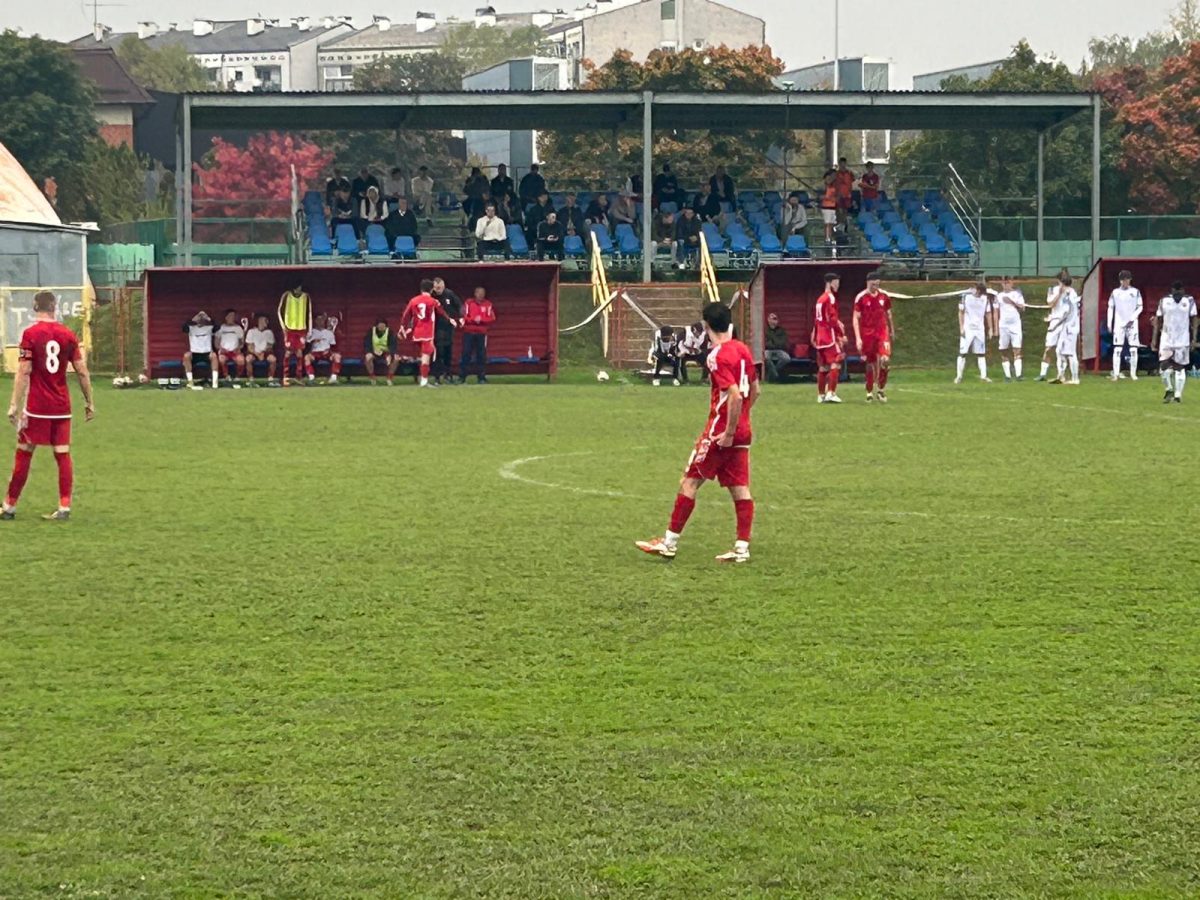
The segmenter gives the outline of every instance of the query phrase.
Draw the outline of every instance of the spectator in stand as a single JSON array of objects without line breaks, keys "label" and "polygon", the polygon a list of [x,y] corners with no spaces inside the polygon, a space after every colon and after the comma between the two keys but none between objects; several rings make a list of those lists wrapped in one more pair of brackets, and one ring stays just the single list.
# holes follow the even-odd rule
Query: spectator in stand
[{"label": "spectator in stand", "polygon": [[487,384],[485,370],[487,359],[487,336],[490,325],[496,321],[496,315],[492,303],[486,296],[484,287],[475,287],[473,298],[467,301],[464,311],[462,328],[463,332],[463,346],[460,367],[460,382],[465,384],[469,367],[474,367],[478,384]]},{"label": "spectator in stand", "polygon": [[495,206],[497,216],[507,225],[518,223],[519,221],[510,205],[510,198],[502,195],[499,199],[488,197],[488,202]]},{"label": "spectator in stand", "polygon": [[377,385],[377,362],[383,362],[386,367],[388,386],[393,385],[395,372],[399,364],[395,334],[390,329],[385,319],[381,317],[369,331],[364,341],[364,367],[371,383]]},{"label": "spectator in stand", "polygon": [[635,231],[639,231],[638,217],[636,204],[633,200],[629,191],[623,190],[611,208],[609,219],[614,232],[617,226],[623,223],[631,225]]},{"label": "spectator in stand", "polygon": [[490,203],[485,208],[484,215],[479,218],[475,225],[476,251],[477,258],[482,260],[485,254],[502,254],[506,260],[511,259],[511,251],[508,243],[506,225],[496,214],[495,205]]},{"label": "spectator in stand", "polygon": [[854,173],[849,169],[847,159],[843,156],[839,161],[837,170],[835,174],[835,184],[837,188],[838,210],[838,222],[843,225],[853,204],[853,191],[856,179]]},{"label": "spectator in stand", "polygon": [[721,214],[720,202],[714,193],[710,183],[703,183],[700,191],[693,199],[691,207],[702,222],[716,222]]},{"label": "spectator in stand", "polygon": [[366,191],[366,196],[360,201],[359,210],[360,227],[364,233],[368,225],[384,225],[389,215],[389,209],[386,201],[380,200],[380,190],[374,186],[369,186]]},{"label": "spectator in stand", "polygon": [[389,207],[394,207],[395,202],[402,196],[406,196],[405,181],[401,167],[393,167],[385,178],[382,193],[383,200],[388,203]]},{"label": "spectator in stand", "polygon": [[875,166],[873,162],[868,161],[859,183],[863,209],[872,212],[877,208],[880,194],[880,176],[875,170]]},{"label": "spectator in stand", "polygon": [[642,176],[639,172],[635,172],[627,178],[624,189],[633,199],[636,202],[642,202],[644,189]]},{"label": "spectator in stand", "polygon": [[513,179],[508,174],[506,164],[500,163],[497,167],[497,175],[490,181],[490,188],[492,199],[498,203],[503,198],[509,201],[516,200],[517,196]]},{"label": "spectator in stand", "polygon": [[420,247],[421,237],[418,230],[419,224],[415,213],[409,206],[408,197],[400,197],[387,222],[388,240],[390,247],[394,247],[396,238],[402,236],[411,237],[415,247]]},{"label": "spectator in stand", "polygon": [[807,211],[797,192],[792,192],[789,196],[787,202],[781,207],[780,240],[786,242],[787,237],[793,234],[803,234],[807,225]]},{"label": "spectator in stand", "polygon": [[563,225],[567,234],[582,234],[585,225],[583,211],[577,206],[575,192],[568,192],[565,197],[565,204],[558,212],[558,218]]},{"label": "spectator in stand", "polygon": [[535,247],[539,239],[539,227],[546,219],[549,214],[555,212],[547,192],[543,190],[539,195],[535,204],[525,214],[525,230],[527,242],[530,247]]},{"label": "spectator in stand", "polygon": [[415,214],[422,215],[426,218],[426,225],[433,225],[432,214],[434,206],[434,180],[430,174],[427,166],[422,165],[411,181],[411,195]]},{"label": "spectator in stand", "polygon": [[343,177],[339,169],[335,167],[332,172],[331,176],[327,179],[325,186],[325,203],[326,207],[331,208],[335,199]]},{"label": "spectator in stand", "polygon": [[490,187],[488,180],[479,167],[473,167],[463,186],[464,195],[463,210],[469,228],[474,228],[479,217],[483,214]]},{"label": "spectator in stand", "polygon": [[586,225],[600,225],[607,229],[610,229],[608,199],[605,193],[598,193],[593,199],[585,211],[584,216]]},{"label": "spectator in stand", "polygon": [[663,203],[672,202],[682,206],[682,196],[679,189],[677,180],[671,169],[670,162],[663,164],[662,170],[655,178],[653,185],[653,201],[656,209],[660,208]]},{"label": "spectator in stand", "polygon": [[838,188],[835,182],[835,170],[829,169],[824,176],[824,188],[820,205],[824,225],[825,241],[828,245],[833,243],[834,231],[838,218]]},{"label": "spectator in stand", "polygon": [[331,236],[335,236],[338,225],[349,225],[354,229],[356,237],[361,237],[358,212],[351,198],[349,189],[342,185],[337,190],[330,208],[330,222]]},{"label": "spectator in stand", "polygon": [[536,247],[538,260],[542,261],[548,256],[553,259],[560,261],[564,259],[563,242],[565,234],[563,226],[558,220],[557,213],[551,208],[546,214],[545,218],[538,226]]},{"label": "spectator in stand", "polygon": [[680,368],[681,378],[685,385],[689,381],[687,367],[689,362],[697,365],[700,370],[702,383],[708,380],[707,358],[711,349],[708,337],[703,322],[695,322],[687,329],[680,344]]},{"label": "spectator in stand", "polygon": [[351,194],[352,198],[356,204],[366,197],[367,189],[372,186],[379,190],[380,186],[378,179],[364,166],[360,170],[358,175],[351,184]]},{"label": "spectator in stand", "polygon": [[656,255],[663,244],[670,248],[670,261],[673,266],[677,261],[676,240],[676,217],[674,213],[668,212],[660,212],[654,221],[653,233],[654,251]]},{"label": "spectator in stand", "polygon": [[447,384],[452,384],[454,380],[452,369],[453,341],[454,330],[461,322],[463,314],[463,304],[461,298],[452,290],[448,289],[443,279],[439,277],[433,279],[432,298],[440,304],[446,315],[435,317],[435,356],[432,369],[435,384],[440,385],[444,376]]},{"label": "spectator in stand", "polygon": [[668,325],[662,325],[655,335],[650,352],[650,360],[654,365],[652,384],[656,387],[660,385],[660,373],[663,366],[671,368],[674,386],[680,386],[680,366],[679,339],[672,327]]},{"label": "spectator in stand", "polygon": [[540,195],[547,191],[547,184],[540,172],[540,166],[536,162],[530,166],[530,171],[521,179],[519,190],[520,206],[524,209],[537,200]]},{"label": "spectator in stand", "polygon": [[695,210],[691,207],[685,207],[682,214],[676,222],[676,255],[679,269],[684,269],[690,260],[699,253],[700,247],[701,221],[695,216]]},{"label": "spectator in stand", "polygon": [[728,203],[736,207],[736,193],[734,181],[727,173],[724,165],[719,165],[710,180],[711,191],[715,196],[718,203]]},{"label": "spectator in stand", "polygon": [[768,381],[776,382],[780,381],[780,370],[792,361],[791,346],[786,330],[780,326],[778,316],[772,312],[767,318],[767,327],[765,335],[765,348],[764,359],[767,377]]}]

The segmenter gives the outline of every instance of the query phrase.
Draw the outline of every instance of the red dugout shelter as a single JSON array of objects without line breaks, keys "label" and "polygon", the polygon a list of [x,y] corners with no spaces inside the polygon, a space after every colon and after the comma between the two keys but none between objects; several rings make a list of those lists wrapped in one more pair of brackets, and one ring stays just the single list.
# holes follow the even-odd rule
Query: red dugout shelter
[{"label": "red dugout shelter", "polygon": [[[198,268],[152,268],[145,272],[144,333],[146,365],[152,378],[175,374],[187,344],[181,325],[202,309],[218,321],[226,308],[236,308],[239,317],[267,314],[276,333],[277,347],[283,347],[276,311],[282,292],[300,283],[312,299],[314,314],[339,315],[338,348],[346,358],[361,358],[365,335],[381,315],[395,329],[408,299],[418,293],[421,280],[439,277],[466,302],[476,286],[484,286],[498,313],[488,337],[488,374],[555,374],[557,365],[558,263],[480,264],[475,265],[218,267]],[[400,342],[400,354],[417,356],[413,342]],[[456,335],[454,365],[461,357],[461,337]],[[531,348],[534,360],[524,360]]]},{"label": "red dugout shelter", "polygon": [[1169,294],[1171,285],[1176,280],[1183,281],[1186,291],[1194,296],[1200,295],[1200,258],[1103,258],[1096,262],[1084,280],[1080,293],[1082,301],[1081,333],[1083,337],[1082,360],[1092,362],[1092,370],[1097,371],[1111,368],[1111,336],[1108,329],[1108,302],[1113,290],[1119,286],[1119,273],[1123,270],[1130,270],[1133,285],[1141,291],[1144,303],[1139,329],[1142,345],[1149,347],[1153,325],[1152,321],[1161,299]]}]

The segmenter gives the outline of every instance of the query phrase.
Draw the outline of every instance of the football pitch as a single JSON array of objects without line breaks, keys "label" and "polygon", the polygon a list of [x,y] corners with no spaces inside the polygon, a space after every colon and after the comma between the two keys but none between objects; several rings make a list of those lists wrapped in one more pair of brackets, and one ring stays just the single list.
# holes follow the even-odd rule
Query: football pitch
[{"label": "football pitch", "polygon": [[549,898],[1195,896],[1200,889],[1199,533],[1195,467],[1200,428],[1200,382],[1181,405],[1162,405],[1160,381],[951,385],[951,372],[894,374],[887,407],[863,403],[861,381],[841,387],[841,407],[818,406],[811,385],[768,386],[754,413],[753,485],[758,511],[749,565],[720,567],[712,559],[733,544],[733,515],[727,493],[707,485],[672,563],[640,555],[632,541],[663,533],[681,469],[707,413],[707,391],[565,378],[562,384],[185,392],[98,390],[98,420],[74,425],[78,492],[71,523],[39,521],[56,503],[53,458],[40,451],[16,521],[0,523],[0,897]]}]

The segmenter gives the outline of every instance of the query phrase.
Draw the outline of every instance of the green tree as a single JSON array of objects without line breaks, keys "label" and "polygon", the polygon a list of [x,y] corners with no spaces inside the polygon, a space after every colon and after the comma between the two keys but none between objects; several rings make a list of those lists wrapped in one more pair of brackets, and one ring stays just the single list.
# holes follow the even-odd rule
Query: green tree
[{"label": "green tree", "polygon": [[1188,46],[1200,38],[1200,0],[1181,0],[1168,19],[1168,28],[1151,32],[1138,39],[1116,34],[1092,39],[1089,43],[1089,59],[1084,63],[1083,74],[1093,77],[1136,66],[1151,70],[1159,67],[1168,59],[1182,55],[1187,51]]},{"label": "green tree", "polygon": [[[54,176],[62,187],[80,168],[89,143],[97,135],[92,88],[65,47],[37,37],[24,39],[10,29],[0,34],[0,138],[39,186],[48,176]],[[72,197],[60,191],[60,202],[70,205]]]},{"label": "green tree", "polygon": [[464,23],[450,28],[440,48],[442,54],[458,59],[468,73],[480,71],[510,59],[536,55],[538,50],[545,41],[545,34],[536,26],[524,26],[512,29],[494,26],[475,27],[472,23]]},{"label": "green tree", "polygon": [[71,184],[71,193],[77,193],[82,202],[82,219],[98,222],[102,225],[118,222],[132,221],[143,217],[146,211],[143,193],[146,164],[126,145],[111,146],[98,139],[89,142],[84,161],[84,174],[78,185]]},{"label": "green tree", "polygon": [[466,73],[466,66],[459,57],[441,52],[384,57],[356,69],[354,75],[355,89],[384,92],[407,93],[420,91],[431,92],[449,92],[461,90],[463,77]]},{"label": "green tree", "polygon": [[205,71],[182,45],[172,45],[153,47],[134,35],[129,35],[116,47],[116,53],[136,81],[145,87],[157,90],[173,92],[202,91],[212,88]]}]

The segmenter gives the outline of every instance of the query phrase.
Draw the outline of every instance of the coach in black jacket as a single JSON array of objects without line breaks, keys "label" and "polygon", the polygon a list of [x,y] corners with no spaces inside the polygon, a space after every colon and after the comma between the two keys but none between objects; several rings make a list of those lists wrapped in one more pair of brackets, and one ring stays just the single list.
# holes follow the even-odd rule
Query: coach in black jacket
[{"label": "coach in black jacket", "polygon": [[[438,315],[435,319],[435,357],[431,371],[436,384],[441,384],[444,376],[449,384],[453,382],[452,368],[453,340],[455,327],[446,319]],[[439,277],[433,279],[432,297],[438,301],[448,316],[457,322],[461,320],[463,315],[463,306],[461,298],[453,291],[447,288],[443,279]]]}]

